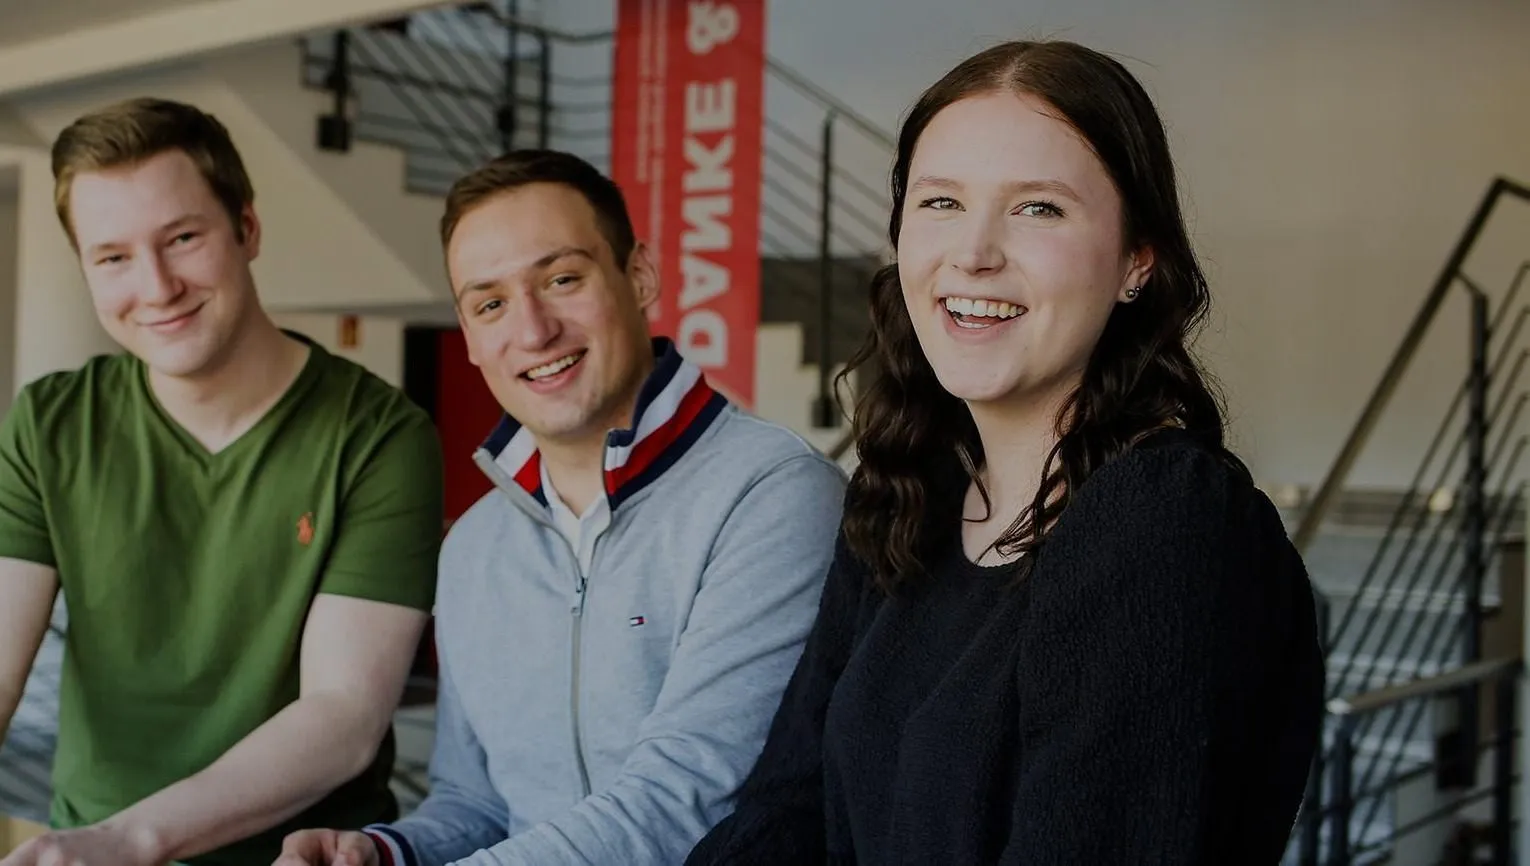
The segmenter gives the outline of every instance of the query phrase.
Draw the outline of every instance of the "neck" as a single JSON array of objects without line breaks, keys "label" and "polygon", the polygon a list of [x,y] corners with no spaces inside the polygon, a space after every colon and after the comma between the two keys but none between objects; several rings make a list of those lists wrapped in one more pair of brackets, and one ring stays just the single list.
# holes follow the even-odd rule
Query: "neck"
[{"label": "neck", "polygon": [[604,436],[598,440],[580,443],[558,442],[539,443],[538,447],[550,481],[559,499],[576,515],[581,515],[602,492],[604,485]]},{"label": "neck", "polygon": [[605,447],[609,431],[634,427],[638,395],[654,367],[654,359],[645,353],[645,358],[635,369],[633,380],[626,396],[617,404],[617,408],[600,422],[590,425],[588,432],[576,437],[539,440],[537,446],[555,491],[566,506],[577,515],[581,515],[595,499],[604,494]]},{"label": "neck", "polygon": [[989,517],[987,522],[1007,526],[1034,500],[1040,489],[1047,458],[1058,440],[1057,414],[1069,391],[1063,388],[1054,394],[993,403],[968,404],[983,449],[984,465],[980,474],[992,507],[984,512],[981,497],[970,497],[968,501],[977,503],[976,511],[969,508],[967,516],[973,518]]},{"label": "neck", "polygon": [[152,390],[166,413],[211,451],[219,451],[252,427],[289,388],[306,362],[309,352],[308,347],[287,337],[268,319],[261,317],[255,324],[239,333],[211,369],[190,377],[172,377],[150,370],[149,381]]}]

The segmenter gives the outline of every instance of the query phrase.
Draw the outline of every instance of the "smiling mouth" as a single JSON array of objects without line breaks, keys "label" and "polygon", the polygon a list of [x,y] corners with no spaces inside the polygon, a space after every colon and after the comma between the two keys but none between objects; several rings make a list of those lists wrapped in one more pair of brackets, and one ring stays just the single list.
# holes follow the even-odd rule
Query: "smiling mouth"
[{"label": "smiling mouth", "polygon": [[947,313],[959,327],[970,329],[984,329],[1019,317],[1027,312],[1027,308],[1010,302],[954,296],[944,297],[941,302]]},{"label": "smiling mouth", "polygon": [[179,323],[191,317],[200,311],[203,306],[199,305],[198,306],[172,317],[162,320],[144,323],[144,327],[155,328],[161,328]]},{"label": "smiling mouth", "polygon": [[530,369],[521,373],[520,378],[534,382],[550,378],[557,375],[578,363],[586,354],[586,350],[580,350],[545,364]]}]

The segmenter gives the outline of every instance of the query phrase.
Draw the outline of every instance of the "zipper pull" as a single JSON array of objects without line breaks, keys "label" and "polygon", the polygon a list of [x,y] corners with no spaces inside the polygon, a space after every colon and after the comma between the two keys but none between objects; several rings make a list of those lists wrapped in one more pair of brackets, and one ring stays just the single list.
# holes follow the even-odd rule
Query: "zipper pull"
[{"label": "zipper pull", "polygon": [[585,577],[581,574],[578,578],[576,584],[576,598],[575,603],[571,609],[572,614],[577,617],[582,614],[582,610],[584,602],[587,582]]}]

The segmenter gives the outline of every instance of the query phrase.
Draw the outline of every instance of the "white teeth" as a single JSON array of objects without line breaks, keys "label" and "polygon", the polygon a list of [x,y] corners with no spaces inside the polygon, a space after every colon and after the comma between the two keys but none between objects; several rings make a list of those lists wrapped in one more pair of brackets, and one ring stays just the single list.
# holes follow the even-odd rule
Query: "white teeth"
[{"label": "white teeth", "polygon": [[974,299],[950,296],[944,299],[944,304],[947,310],[964,316],[1006,319],[1016,317],[1024,311],[1022,307],[1008,302],[980,299]]},{"label": "white teeth", "polygon": [[527,371],[526,376],[532,380],[542,379],[556,374],[567,368],[576,362],[582,357],[582,353],[576,353]]}]

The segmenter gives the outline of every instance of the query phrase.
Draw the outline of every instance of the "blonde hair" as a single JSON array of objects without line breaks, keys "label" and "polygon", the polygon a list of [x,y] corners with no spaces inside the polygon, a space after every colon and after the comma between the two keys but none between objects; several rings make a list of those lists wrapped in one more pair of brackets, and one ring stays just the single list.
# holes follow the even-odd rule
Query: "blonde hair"
[{"label": "blonde hair", "polygon": [[55,207],[60,221],[72,245],[76,243],[69,204],[73,181],[79,174],[133,165],[165,152],[178,150],[187,154],[230,217],[237,234],[242,238],[244,209],[253,203],[254,191],[243,161],[226,128],[213,116],[187,104],[157,98],[143,97],[117,103],[80,117],[60,133],[52,147],[51,162],[55,185]]}]

